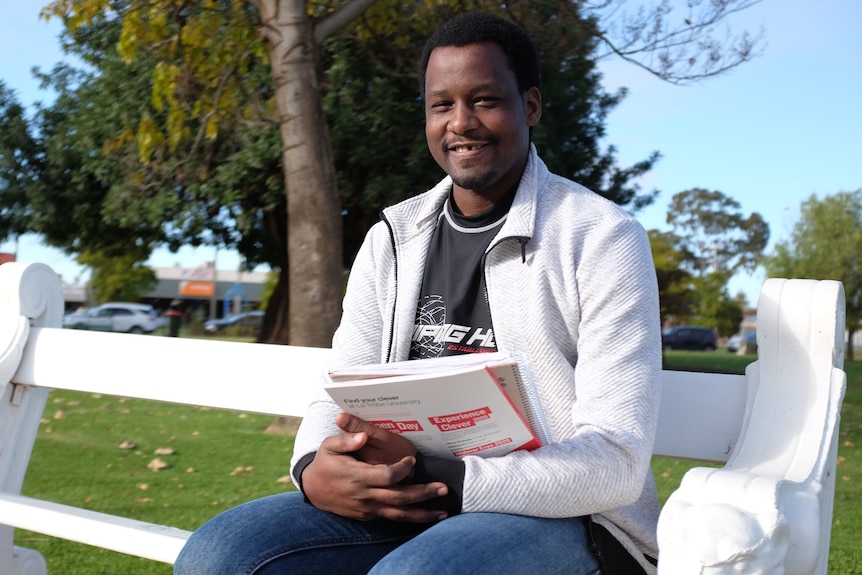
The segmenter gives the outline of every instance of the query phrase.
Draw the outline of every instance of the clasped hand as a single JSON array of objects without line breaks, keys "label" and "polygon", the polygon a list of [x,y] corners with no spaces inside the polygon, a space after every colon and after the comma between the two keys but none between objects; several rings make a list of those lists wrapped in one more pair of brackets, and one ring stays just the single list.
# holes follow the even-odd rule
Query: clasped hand
[{"label": "clasped hand", "polygon": [[304,494],[315,507],[345,517],[362,520],[382,518],[398,521],[425,523],[437,521],[446,518],[445,511],[416,508],[417,503],[445,495],[449,488],[443,483],[412,484],[412,479],[416,457],[415,447],[402,436],[383,430],[361,419],[342,412],[335,419],[341,432],[324,439],[313,461],[304,469],[302,476]]}]

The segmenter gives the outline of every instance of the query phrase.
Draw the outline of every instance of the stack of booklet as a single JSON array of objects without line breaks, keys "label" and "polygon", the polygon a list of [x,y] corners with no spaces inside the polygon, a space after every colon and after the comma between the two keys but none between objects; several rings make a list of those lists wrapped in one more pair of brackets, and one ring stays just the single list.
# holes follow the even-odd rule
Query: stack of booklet
[{"label": "stack of booklet", "polygon": [[537,392],[525,362],[510,353],[496,352],[351,367],[324,373],[324,387],[336,403],[345,411],[386,430],[402,434],[412,442],[421,454],[461,459],[465,455],[500,456],[518,449],[532,449],[548,443],[550,435],[540,406]]}]

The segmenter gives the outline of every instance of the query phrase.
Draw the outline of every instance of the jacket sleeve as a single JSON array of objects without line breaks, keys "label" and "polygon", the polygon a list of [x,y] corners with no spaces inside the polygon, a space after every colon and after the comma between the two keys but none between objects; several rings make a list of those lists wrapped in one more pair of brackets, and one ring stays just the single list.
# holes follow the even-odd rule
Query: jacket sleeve
[{"label": "jacket sleeve", "polygon": [[[648,240],[641,226],[634,219],[620,218],[595,226],[579,248],[561,247],[560,273],[531,272],[545,279],[529,285],[531,299],[524,313],[535,314],[517,318],[522,343],[527,348],[544,407],[552,416],[553,443],[530,452],[514,452],[499,458],[467,457],[462,510],[510,513],[546,517],[569,517],[599,513],[634,504],[644,495],[657,422],[661,360],[657,287]],[[526,294],[512,294],[508,300],[527,299]],[[547,259],[539,267],[554,267]],[[536,241],[551,242],[553,238],[543,237]],[[553,287],[543,290],[543,284],[551,283]],[[554,236],[563,235],[556,227]]]},{"label": "jacket sleeve", "polygon": [[[359,250],[349,277],[343,305],[342,319],[333,339],[331,368],[382,362],[381,351],[384,344],[385,332],[385,290],[380,289],[388,277],[393,258],[388,243],[388,230],[382,222],[372,227]],[[333,419],[341,411],[321,387],[309,406],[297,432],[291,464],[291,471],[296,485],[301,484],[295,473],[295,467],[299,461],[316,451],[325,437],[339,433]],[[308,385],[320,385],[317,381]]]}]

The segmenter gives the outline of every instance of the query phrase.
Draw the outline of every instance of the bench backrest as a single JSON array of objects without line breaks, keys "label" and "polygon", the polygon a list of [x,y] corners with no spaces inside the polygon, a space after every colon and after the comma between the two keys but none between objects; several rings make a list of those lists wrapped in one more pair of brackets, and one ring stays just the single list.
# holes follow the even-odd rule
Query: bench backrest
[{"label": "bench backrest", "polygon": [[[301,417],[315,392],[328,358],[327,349],[157,337],[51,328],[33,328],[14,379],[16,384],[163,401],[241,411]],[[746,378],[740,375],[698,373],[664,370],[662,403],[655,454],[720,462],[726,461],[740,431],[746,400]],[[75,374],[69,361],[86,367],[86,373]],[[127,369],[131,365],[141,365],[141,358],[148,358],[146,369]],[[118,381],[117,373],[123,373],[122,381]]]}]

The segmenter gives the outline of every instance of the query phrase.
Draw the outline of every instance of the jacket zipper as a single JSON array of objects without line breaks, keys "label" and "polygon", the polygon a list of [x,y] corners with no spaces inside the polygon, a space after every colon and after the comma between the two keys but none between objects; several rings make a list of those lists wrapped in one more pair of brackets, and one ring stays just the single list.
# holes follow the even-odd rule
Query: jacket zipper
[{"label": "jacket zipper", "polygon": [[388,338],[387,346],[386,363],[393,361],[393,349],[395,316],[397,305],[398,260],[398,253],[396,249],[396,245],[393,227],[386,217],[381,211],[380,219],[386,224],[389,234],[391,246],[393,252],[394,272],[394,279],[393,304],[391,310],[391,314]]},{"label": "jacket zipper", "polygon": [[480,260],[480,264],[483,280],[483,289],[485,302],[490,311],[490,304],[488,290],[488,284],[486,272],[486,262],[487,256],[492,250],[505,241],[512,239],[518,241],[521,247],[522,259],[522,264],[526,263],[526,246],[530,238],[527,236],[509,236],[505,238],[502,238],[488,248],[482,255]]}]

